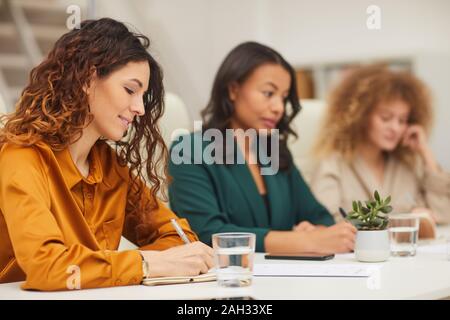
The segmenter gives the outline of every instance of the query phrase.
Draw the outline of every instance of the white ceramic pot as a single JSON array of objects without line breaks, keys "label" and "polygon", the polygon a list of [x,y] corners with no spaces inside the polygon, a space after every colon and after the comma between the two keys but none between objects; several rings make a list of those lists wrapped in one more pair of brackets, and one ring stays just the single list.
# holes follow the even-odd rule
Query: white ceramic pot
[{"label": "white ceramic pot", "polygon": [[381,262],[387,260],[390,255],[390,248],[388,230],[358,230],[356,235],[355,250],[355,256],[357,260],[364,262]]}]

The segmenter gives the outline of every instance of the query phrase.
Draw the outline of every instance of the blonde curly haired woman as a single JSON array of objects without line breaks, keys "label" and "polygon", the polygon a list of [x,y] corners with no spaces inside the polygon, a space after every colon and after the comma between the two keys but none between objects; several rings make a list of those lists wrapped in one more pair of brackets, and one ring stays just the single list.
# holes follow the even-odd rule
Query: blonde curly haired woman
[{"label": "blonde curly haired woman", "polygon": [[386,195],[392,195],[395,212],[420,212],[426,218],[421,220],[420,237],[435,237],[435,223],[450,223],[450,216],[448,210],[450,206],[450,175],[440,168],[427,142],[432,123],[432,106],[427,88],[421,81],[408,72],[395,72],[382,65],[370,65],[359,68],[348,74],[331,93],[326,117],[315,145],[314,152],[318,164],[312,176],[311,187],[317,198],[334,216],[336,220],[340,220],[339,207],[350,209],[352,200],[369,199],[375,189]]}]

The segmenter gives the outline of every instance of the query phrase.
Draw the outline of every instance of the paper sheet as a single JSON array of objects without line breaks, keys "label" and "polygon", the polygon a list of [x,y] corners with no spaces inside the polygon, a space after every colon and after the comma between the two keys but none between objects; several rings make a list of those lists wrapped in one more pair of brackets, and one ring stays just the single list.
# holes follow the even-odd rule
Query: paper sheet
[{"label": "paper sheet", "polygon": [[[417,248],[417,252],[420,253],[427,253],[446,254],[447,252],[447,250],[450,250],[450,247],[449,249],[447,248],[447,244],[445,243],[437,243],[439,244],[435,244],[419,245]],[[448,245],[449,247],[450,245],[450,244]]]},{"label": "paper sheet", "polygon": [[254,276],[264,276],[309,277],[368,277],[373,273],[374,269],[379,269],[381,266],[367,266],[360,264],[338,264],[334,265],[312,264],[254,264]]}]

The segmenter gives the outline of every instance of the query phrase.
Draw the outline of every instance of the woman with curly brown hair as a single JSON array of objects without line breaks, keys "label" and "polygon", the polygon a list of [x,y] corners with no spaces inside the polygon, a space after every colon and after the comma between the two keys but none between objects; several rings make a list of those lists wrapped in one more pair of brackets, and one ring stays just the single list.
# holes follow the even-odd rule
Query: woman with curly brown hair
[{"label": "woman with curly brown hair", "polygon": [[369,199],[375,189],[386,195],[392,195],[395,212],[421,212],[425,218],[421,220],[421,237],[434,237],[434,224],[450,221],[448,210],[450,206],[450,176],[439,167],[427,141],[432,122],[432,108],[428,91],[421,81],[408,72],[395,72],[382,65],[371,65],[359,68],[347,75],[331,94],[326,117],[315,147],[315,153],[319,161],[312,179],[312,188],[319,200],[332,212],[337,220],[341,219],[338,207],[351,208],[351,200]]},{"label": "woman with curly brown hair", "polygon": [[[5,127],[0,132],[0,283],[25,280],[22,289],[59,290],[139,284],[146,277],[181,275],[193,275],[206,272],[212,265],[212,249],[197,241],[185,246],[170,222],[178,217],[156,199],[162,180],[156,168],[165,163],[167,151],[156,123],[163,113],[163,96],[162,71],[148,51],[149,41],[147,37],[130,32],[123,24],[111,19],[104,19],[86,21],[60,38],[45,60],[31,71],[29,83],[23,91],[15,112],[2,118]],[[140,246],[140,250],[117,251],[121,235]],[[191,241],[198,240],[185,219],[177,220]],[[145,180],[150,182],[151,188],[146,187]]]}]

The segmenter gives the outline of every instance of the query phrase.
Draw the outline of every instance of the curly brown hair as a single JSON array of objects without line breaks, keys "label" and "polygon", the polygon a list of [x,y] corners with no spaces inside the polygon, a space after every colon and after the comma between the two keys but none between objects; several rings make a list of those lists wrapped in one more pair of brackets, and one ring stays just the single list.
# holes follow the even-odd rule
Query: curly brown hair
[{"label": "curly brown hair", "polygon": [[[405,71],[393,71],[383,64],[377,64],[359,67],[349,72],[330,94],[326,114],[312,153],[318,158],[326,157],[335,152],[341,154],[347,161],[351,161],[355,153],[356,147],[367,139],[366,131],[368,126],[369,116],[379,103],[400,99],[410,106],[408,124],[420,124],[429,134],[432,124],[432,106],[429,92],[425,84],[409,72]],[[410,165],[414,165],[415,154],[409,149],[400,145],[392,153]]]},{"label": "curly brown hair", "polygon": [[[165,182],[166,170],[162,174],[158,168],[167,163],[167,149],[161,136],[157,123],[164,111],[163,98],[164,94],[162,69],[148,52],[150,41],[146,36],[132,32],[122,23],[109,18],[95,20],[87,20],[82,22],[79,29],[74,29],[63,35],[56,43],[45,59],[31,71],[28,84],[24,89],[13,113],[1,117],[0,122],[6,124],[0,130],[0,147],[7,142],[25,146],[31,146],[40,141],[49,145],[53,150],[58,151],[66,148],[81,137],[83,129],[92,121],[93,117],[90,113],[87,93],[82,89],[88,87],[95,70],[100,80],[130,62],[148,61],[151,73],[148,90],[144,96],[145,115],[135,118],[127,138],[120,141],[107,142],[114,146],[120,166],[129,166],[130,188],[139,198],[143,193],[138,180],[147,181],[151,184],[152,205],[146,204],[146,210],[158,208],[157,194]],[[136,215],[140,209],[134,203],[128,203]]]}]

